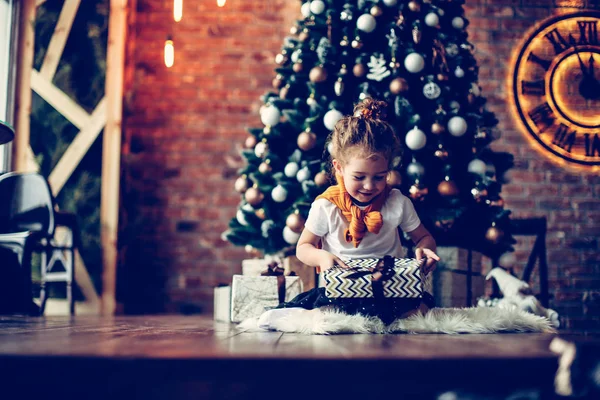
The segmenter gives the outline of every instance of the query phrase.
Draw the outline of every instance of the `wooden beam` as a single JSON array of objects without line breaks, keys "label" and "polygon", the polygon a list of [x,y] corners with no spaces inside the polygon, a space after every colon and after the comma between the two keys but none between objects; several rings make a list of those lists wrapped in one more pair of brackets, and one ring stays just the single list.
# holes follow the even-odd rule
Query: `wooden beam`
[{"label": "wooden beam", "polygon": [[49,81],[43,78],[39,72],[32,70],[30,75],[31,77],[31,87],[34,91],[74,125],[79,129],[83,129],[85,126],[90,124],[90,116],[86,111],[67,95],[55,86]]},{"label": "wooden beam", "polygon": [[53,78],[60,60],[74,20],[80,4],[80,0],[65,0],[53,34],[48,46],[40,71],[40,75],[48,81],[51,82]]},{"label": "wooden beam", "polygon": [[30,121],[32,94],[31,93],[31,73],[34,55],[34,42],[35,34],[34,29],[35,23],[36,9],[34,0],[22,0],[20,6],[20,10],[17,64],[16,101],[15,113],[16,111],[15,138],[13,144],[13,170],[20,172],[27,170],[27,152],[30,146]]},{"label": "wooden beam", "polygon": [[103,97],[92,114],[88,124],[76,136],[52,171],[48,179],[51,188],[55,197],[60,192],[71,175],[96,139],[106,123],[106,101]]},{"label": "wooden beam", "polygon": [[102,182],[101,191],[101,208],[100,212],[101,224],[101,236],[103,268],[102,279],[102,314],[114,314],[116,309],[116,281],[117,245],[120,175],[120,161],[121,149],[123,93],[125,50],[125,42],[127,35],[127,6],[128,0],[110,0],[110,9],[107,54],[105,91],[107,100],[107,121],[103,136]]}]

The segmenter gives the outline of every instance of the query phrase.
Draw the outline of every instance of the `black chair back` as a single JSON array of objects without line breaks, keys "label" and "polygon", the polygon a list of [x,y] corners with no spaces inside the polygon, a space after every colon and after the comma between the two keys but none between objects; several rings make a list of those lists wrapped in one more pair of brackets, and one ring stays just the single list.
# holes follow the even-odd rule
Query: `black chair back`
[{"label": "black chair back", "polygon": [[49,238],[54,235],[55,226],[53,197],[48,183],[44,177],[36,173],[20,173],[12,172],[0,175],[0,233],[8,233],[29,231],[36,235]]}]

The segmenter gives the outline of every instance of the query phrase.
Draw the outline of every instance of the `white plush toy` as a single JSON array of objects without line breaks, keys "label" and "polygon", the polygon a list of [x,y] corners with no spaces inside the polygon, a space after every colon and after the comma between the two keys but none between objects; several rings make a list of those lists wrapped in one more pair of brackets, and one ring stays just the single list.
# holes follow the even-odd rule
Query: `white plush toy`
[{"label": "white plush toy", "polygon": [[501,268],[493,268],[486,277],[486,280],[494,278],[504,296],[498,302],[496,306],[502,308],[510,308],[515,307],[528,312],[541,316],[546,317],[557,329],[560,325],[559,316],[557,312],[549,308],[545,308],[533,294],[531,288],[526,282],[522,281],[508,273],[507,271]]}]

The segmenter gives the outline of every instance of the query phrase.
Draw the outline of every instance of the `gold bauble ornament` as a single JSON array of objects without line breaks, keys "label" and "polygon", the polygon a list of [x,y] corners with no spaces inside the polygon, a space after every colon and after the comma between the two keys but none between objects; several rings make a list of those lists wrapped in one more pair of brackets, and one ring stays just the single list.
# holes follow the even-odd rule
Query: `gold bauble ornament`
[{"label": "gold bauble ornament", "polygon": [[448,151],[441,145],[440,145],[438,149],[434,152],[434,156],[438,158],[443,161],[447,159],[449,155]]},{"label": "gold bauble ornament", "polygon": [[428,193],[428,189],[426,186],[422,185],[418,182],[416,182],[410,187],[409,191],[409,195],[413,200],[420,201],[424,200]]},{"label": "gold bauble ornament", "polygon": [[258,169],[261,174],[265,174],[271,172],[272,168],[270,164],[269,160],[265,160],[259,165]]},{"label": "gold bauble ornament", "polygon": [[295,212],[291,214],[286,218],[286,226],[296,233],[301,233],[304,228],[305,220],[298,212]]},{"label": "gold bauble ornament", "polygon": [[374,5],[376,6],[371,7],[370,12],[371,15],[375,17],[378,17],[382,15],[383,13],[383,11],[381,7]]},{"label": "gold bauble ornament", "polygon": [[304,42],[305,41],[309,38],[309,33],[307,29],[304,29],[299,35],[299,40]]},{"label": "gold bauble ornament", "polygon": [[391,81],[389,86],[391,93],[397,95],[404,92],[408,91],[409,87],[409,86],[406,80],[402,78],[398,77]]},{"label": "gold bauble ornament", "polygon": [[255,214],[259,219],[264,220],[266,217],[266,213],[264,208],[259,208],[261,209],[256,210]]},{"label": "gold bauble ornament", "polygon": [[326,69],[321,66],[314,66],[309,73],[309,78],[311,82],[316,83],[320,83],[326,81],[328,75]]},{"label": "gold bauble ornament", "polygon": [[292,68],[294,72],[298,73],[302,71],[303,69],[303,63],[301,62],[295,62]]},{"label": "gold bauble ornament", "polygon": [[253,135],[249,135],[246,139],[244,143],[244,147],[248,149],[253,149],[257,143],[257,138]]},{"label": "gold bauble ornament", "polygon": [[448,80],[448,76],[446,74],[440,73],[438,74],[437,75],[437,80],[443,82]]},{"label": "gold bauble ornament", "polygon": [[345,35],[340,42],[340,46],[342,47],[346,47],[350,44],[349,40]]},{"label": "gold bauble ornament", "polygon": [[264,194],[255,186],[253,186],[246,191],[244,195],[245,200],[252,206],[255,207],[260,204],[263,200],[264,198]]},{"label": "gold bauble ornament", "polygon": [[289,84],[281,88],[279,93],[279,97],[284,100],[286,99],[288,94],[289,94],[290,85]]},{"label": "gold bauble ornament", "polygon": [[283,76],[279,74],[273,79],[272,84],[273,88],[275,89],[279,89],[282,87],[283,83]]},{"label": "gold bauble ornament", "polygon": [[298,135],[297,142],[298,147],[303,151],[307,151],[313,149],[316,143],[316,134],[315,134],[309,130],[306,130]]},{"label": "gold bauble ornament", "polygon": [[414,12],[418,12],[421,10],[421,6],[419,2],[415,1],[410,1],[408,4],[409,9]]},{"label": "gold bauble ornament", "polygon": [[354,76],[358,77],[362,77],[367,73],[367,69],[365,65],[361,63],[357,64],[355,64],[353,68],[353,72]]},{"label": "gold bauble ornament", "polygon": [[299,30],[298,26],[292,26],[290,29],[290,34],[293,35],[297,35],[299,31]]},{"label": "gold bauble ornament", "polygon": [[276,55],[275,60],[276,64],[280,65],[284,65],[288,60],[288,57],[285,55],[281,53],[280,53]]},{"label": "gold bauble ornament", "polygon": [[329,179],[328,175],[325,171],[321,171],[315,175],[314,180],[316,185],[320,187],[323,186],[327,185],[329,183]]},{"label": "gold bauble ornament", "polygon": [[498,228],[494,225],[492,225],[486,232],[485,237],[487,240],[493,244],[497,244],[501,242],[504,236],[504,232],[500,229]]},{"label": "gold bauble ornament", "polygon": [[392,187],[398,187],[401,185],[402,181],[402,177],[399,171],[395,170],[392,170],[388,173],[386,181],[387,185],[391,186]]},{"label": "gold bauble ornament", "polygon": [[439,194],[444,197],[454,197],[458,195],[459,194],[459,190],[456,184],[452,181],[447,178],[445,178],[447,179],[441,182],[440,183],[437,188]]},{"label": "gold bauble ornament", "polygon": [[246,175],[240,175],[236,180],[234,184],[234,188],[237,192],[241,193],[245,193],[252,184],[252,183]]},{"label": "gold bauble ornament", "polygon": [[445,131],[445,127],[440,123],[438,122],[434,122],[431,127],[431,131],[432,133],[437,135],[441,134]]}]

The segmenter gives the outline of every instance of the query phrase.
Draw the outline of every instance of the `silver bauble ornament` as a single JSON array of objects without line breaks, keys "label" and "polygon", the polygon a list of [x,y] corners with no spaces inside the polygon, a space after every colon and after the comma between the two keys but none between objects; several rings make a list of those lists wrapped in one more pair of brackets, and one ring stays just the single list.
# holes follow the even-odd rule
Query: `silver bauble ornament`
[{"label": "silver bauble ornament", "polygon": [[357,23],[357,28],[362,31],[368,33],[372,32],[376,27],[376,19],[370,14],[363,14],[358,18]]},{"label": "silver bauble ornament", "polygon": [[299,169],[299,165],[295,162],[289,162],[284,168],[284,173],[286,177],[290,178],[294,178],[297,174]]},{"label": "silver bauble ornament", "polygon": [[424,57],[418,53],[414,52],[409,54],[408,54],[404,60],[404,65],[406,70],[412,73],[418,73],[422,71],[425,65]]},{"label": "silver bauble ornament", "polygon": [[458,137],[462,136],[466,133],[467,129],[467,124],[464,118],[463,118],[459,116],[453,116],[448,122],[447,126],[448,130],[452,136]]},{"label": "silver bauble ornament", "polygon": [[432,100],[436,99],[440,96],[441,92],[441,90],[437,83],[433,82],[429,82],[424,85],[423,89],[423,93],[426,98]]},{"label": "silver bauble ornament", "polygon": [[276,202],[280,203],[284,202],[287,198],[288,192],[286,188],[281,185],[277,185],[272,189],[271,194],[272,199]]},{"label": "silver bauble ornament", "polygon": [[283,230],[283,237],[286,242],[291,245],[295,245],[298,241],[300,237],[300,234],[292,231],[289,227],[285,226]]},{"label": "silver bauble ornament", "polygon": [[406,134],[405,140],[407,147],[412,150],[419,150],[423,148],[426,144],[427,140],[425,133],[416,126]]}]

